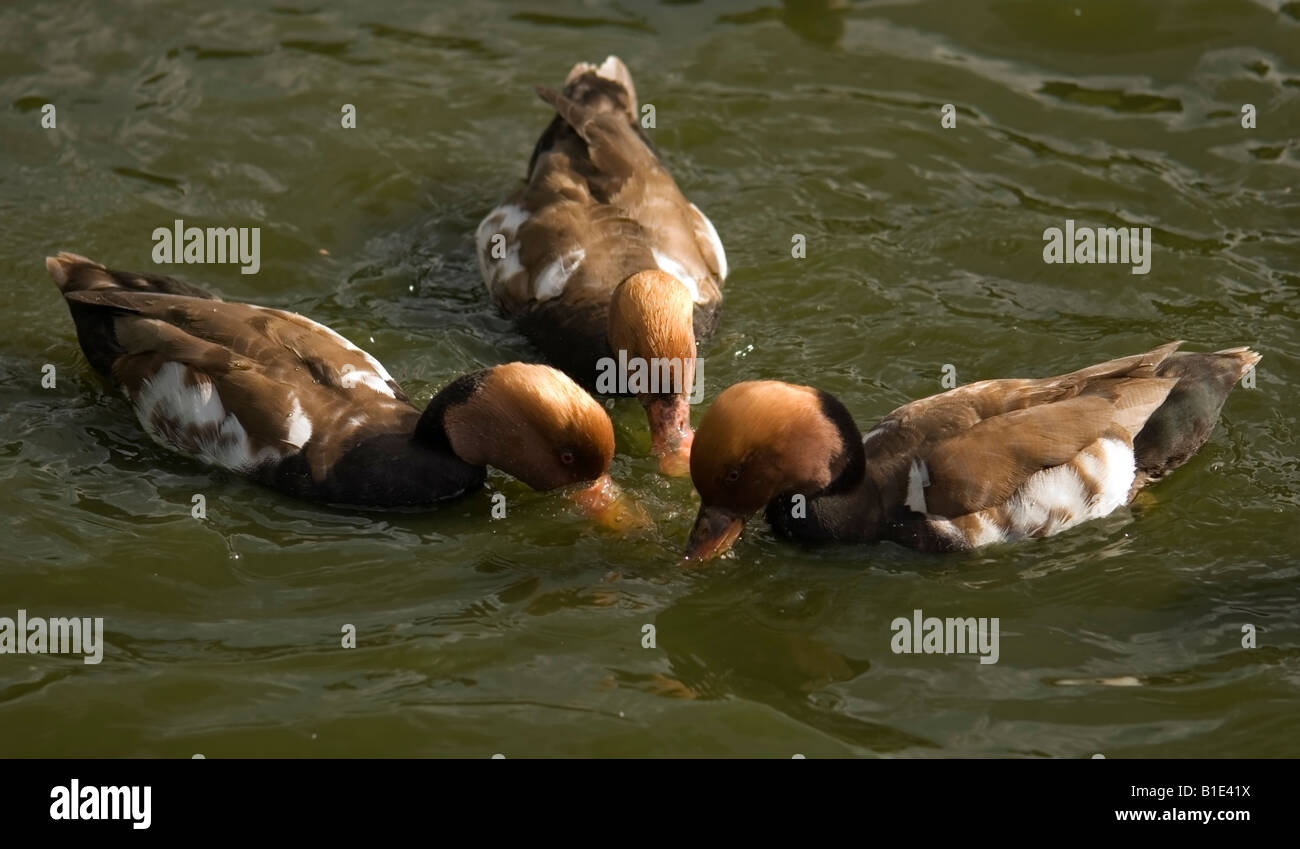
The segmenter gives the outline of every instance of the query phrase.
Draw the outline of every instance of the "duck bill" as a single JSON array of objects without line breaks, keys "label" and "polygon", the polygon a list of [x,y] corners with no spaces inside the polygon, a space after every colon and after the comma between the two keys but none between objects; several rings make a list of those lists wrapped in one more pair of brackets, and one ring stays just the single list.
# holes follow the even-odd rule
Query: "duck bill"
[{"label": "duck bill", "polygon": [[701,563],[719,556],[729,550],[741,533],[744,521],[742,517],[716,507],[702,506],[698,514],[689,538],[684,559],[693,563]]},{"label": "duck bill", "polygon": [[647,530],[652,524],[647,509],[621,489],[609,475],[605,474],[592,483],[581,485],[568,493],[568,497],[591,519],[600,526],[617,531]]},{"label": "duck bill", "polygon": [[690,451],[694,436],[690,423],[689,405],[685,396],[675,395],[666,397],[656,397],[644,402],[650,429],[652,453],[658,458],[661,474],[679,477],[689,474],[690,462]]}]

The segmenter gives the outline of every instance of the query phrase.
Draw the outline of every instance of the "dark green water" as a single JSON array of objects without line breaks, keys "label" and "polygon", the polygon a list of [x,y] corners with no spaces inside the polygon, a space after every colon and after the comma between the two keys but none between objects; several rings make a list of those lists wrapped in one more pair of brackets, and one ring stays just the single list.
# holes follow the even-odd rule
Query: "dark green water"
[{"label": "dark green water", "polygon": [[[0,386],[0,616],[104,616],[107,646],[97,667],[63,656],[0,655],[0,755],[743,755],[1300,755],[1300,664],[1297,425],[1300,174],[1300,4],[1272,0],[850,3],[836,12],[762,4],[428,3],[375,0],[343,11],[250,3],[24,3],[0,10],[0,295],[5,323]],[[706,353],[707,399],[735,380],[778,377],[835,392],[865,427],[901,402],[938,391],[945,363],[960,380],[1054,374],[1179,337],[1199,351],[1249,343],[1264,354],[1254,389],[1238,388],[1201,455],[1126,510],[1053,539],[934,559],[891,547],[802,550],[753,523],[732,557],[690,576],[675,563],[697,504],[688,482],[657,476],[639,406],[617,403],[615,475],[654,509],[658,531],[638,540],[595,534],[559,502],[495,475],[511,514],[491,523],[487,492],[432,515],[375,517],[313,507],[171,455],[154,445],[85,364],[42,257],[67,248],[124,268],[151,269],[152,229],[172,224],[262,227],[261,273],[244,277],[233,264],[160,268],[238,299],[295,309],[331,325],[378,356],[419,403],[464,370],[534,355],[492,307],[478,278],[471,234],[480,218],[517,185],[547,113],[531,86],[560,83],[572,62],[621,55],[657,116],[653,137],[683,189],[717,224],[732,265],[721,332]],[[1147,276],[1116,265],[1044,265],[1042,232],[1070,218],[1094,226],[1151,226],[1155,253]],[[891,653],[889,622],[919,607],[928,615],[999,617],[1001,659]],[[358,128],[340,128],[341,104],[357,105]],[[339,647],[345,623],[357,626],[358,648]],[[57,128],[40,128],[45,102],[57,105]],[[206,496],[207,520],[190,517],[192,495]],[[806,235],[807,259],[790,257],[792,235]],[[1241,128],[1243,103],[1257,107],[1257,128]],[[957,127],[939,126],[944,103],[955,104]],[[56,366],[56,388],[40,388],[45,363]],[[644,624],[656,626],[657,647],[642,648]],[[1257,628],[1257,647],[1242,647],[1244,624]]]}]

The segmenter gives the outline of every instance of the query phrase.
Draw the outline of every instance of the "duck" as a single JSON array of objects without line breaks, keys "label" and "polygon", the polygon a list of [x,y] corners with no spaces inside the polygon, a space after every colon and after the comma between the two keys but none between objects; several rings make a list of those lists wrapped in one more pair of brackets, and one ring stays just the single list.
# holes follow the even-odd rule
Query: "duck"
[{"label": "duck", "polygon": [[747,519],[762,509],[776,534],[800,540],[853,543],[889,541],[926,552],[966,551],[988,544],[1051,536],[1127,505],[1138,491],[1187,462],[1210,437],[1229,391],[1262,357],[1245,346],[1208,353],[1177,352],[1181,342],[1169,342],[1146,352],[1111,360],[1052,378],[984,380],[902,405],[863,436],[845,406],[829,392],[769,379],[737,383],[721,393],[700,420],[691,457],[691,478],[702,502],[686,546],[685,561],[697,564],[727,552],[737,540]]},{"label": "duck", "polygon": [[[535,91],[556,113],[533,148],[524,185],[485,217],[475,231],[479,269],[490,297],[547,359],[586,386],[608,394],[635,394],[646,411],[653,450],[663,473],[686,475],[692,438],[689,404],[698,376],[696,352],[716,329],[728,267],[725,251],[714,224],[681,191],[639,123],[639,106],[632,76],[621,59],[610,55],[599,66],[581,61],[571,69],[560,92],[540,85]],[[634,371],[624,382],[607,379],[629,368]]]},{"label": "duck", "polygon": [[462,496],[483,486],[490,465],[538,491],[564,489],[595,518],[606,525],[637,517],[608,473],[615,448],[612,423],[601,404],[562,372],[541,364],[507,363],[460,376],[436,393],[421,413],[380,362],[330,328],[296,313],[221,299],[195,285],[161,275],[114,270],[78,254],[63,251],[45,262],[70,311],[81,348],[90,365],[123,391],[148,437],[167,448],[305,500],[373,509],[418,509]]}]

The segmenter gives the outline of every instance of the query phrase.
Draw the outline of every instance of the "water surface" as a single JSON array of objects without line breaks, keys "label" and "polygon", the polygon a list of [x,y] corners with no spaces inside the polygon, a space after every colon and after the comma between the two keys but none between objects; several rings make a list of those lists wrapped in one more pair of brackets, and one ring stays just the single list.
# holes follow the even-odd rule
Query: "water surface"
[{"label": "water surface", "polygon": [[[1263,0],[1031,2],[730,3],[421,3],[265,5],[240,3],[26,3],[0,10],[0,297],[7,330],[0,354],[0,507],[8,529],[0,560],[0,614],[104,616],[108,641],[101,665],[58,656],[0,656],[0,755],[434,755],[1021,756],[1300,755],[1297,407],[1300,179],[1300,5]],[[87,367],[42,257],[67,248],[124,268],[151,269],[152,229],[172,224],[262,227],[261,273],[214,265],[162,269],[235,298],[302,311],[374,352],[420,404],[458,373],[536,354],[494,310],[479,281],[471,237],[479,218],[517,186],[547,113],[531,86],[560,83],[573,61],[623,57],[657,116],[652,136],[683,189],[717,224],[732,265],[721,331],[706,352],[707,398],[737,380],[772,377],[814,384],[839,396],[865,427],[902,402],[938,391],[945,364],[960,380],[1050,375],[1180,338],[1197,351],[1250,343],[1264,354],[1255,389],[1236,389],[1210,442],[1190,464],[1119,513],[1052,539],[936,559],[893,547],[803,549],[751,524],[733,556],[696,575],[676,566],[697,503],[688,482],[657,476],[639,406],[616,402],[617,476],[654,509],[657,531],[631,541],[593,532],[561,503],[494,474],[510,516],[491,523],[489,491],[428,515],[368,516],[304,504],[164,452]],[[1044,265],[1041,233],[1069,218],[1094,226],[1151,226],[1155,257],[1145,277],[1119,265]],[[890,621],[920,608],[928,615],[1000,617],[1001,659],[892,654]],[[340,128],[341,104],[357,105],[358,129]],[[39,128],[45,102],[57,104],[57,129]],[[357,626],[358,648],[340,649],[342,625]],[[1257,128],[1241,128],[1242,104],[1256,106]],[[206,496],[207,520],[190,517],[194,494]],[[57,367],[57,388],[40,388],[45,363]],[[940,127],[942,105],[954,104],[957,127]],[[793,235],[807,238],[807,258],[791,258]],[[1256,626],[1257,648],[1242,647],[1242,625]],[[656,648],[642,648],[644,625],[656,626]]]}]

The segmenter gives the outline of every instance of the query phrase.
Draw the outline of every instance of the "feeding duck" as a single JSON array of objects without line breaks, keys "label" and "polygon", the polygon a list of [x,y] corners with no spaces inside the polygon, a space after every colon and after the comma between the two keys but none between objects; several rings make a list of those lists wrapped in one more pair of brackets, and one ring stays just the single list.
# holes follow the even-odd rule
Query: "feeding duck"
[{"label": "feeding duck", "polygon": [[[621,60],[611,55],[599,66],[581,62],[571,69],[561,92],[539,86],[536,91],[557,113],[537,142],[528,166],[526,184],[482,221],[477,230],[477,251],[481,273],[491,297],[548,359],[585,385],[638,395],[649,421],[653,451],[666,474],[686,474],[692,437],[688,401],[693,389],[697,343],[707,339],[716,326],[727,268],[724,248],[710,220],[684,197],[639,124],[638,100],[630,73]],[[631,362],[653,378],[637,384],[634,375],[617,391],[596,382],[600,373],[620,362]]]},{"label": "feeding duck", "polygon": [[995,542],[1049,536],[1127,505],[1138,490],[1185,463],[1207,441],[1230,389],[1261,357],[1244,346],[1211,353],[1174,353],[1181,343],[1171,342],[1142,354],[1112,360],[1053,378],[984,380],[898,407],[863,438],[846,408],[826,391],[774,381],[745,382],[728,387],[713,403],[699,423],[691,458],[691,477],[703,501],[688,542],[687,560],[706,560],[726,551],[740,535],[745,519],[762,508],[776,532],[801,539],[858,542],[887,540],[928,551],[964,550]]},{"label": "feeding duck", "polygon": [[421,414],[377,360],[328,327],[291,312],[222,300],[197,287],[168,277],[111,269],[77,254],[61,253],[45,262],[68,305],[88,363],[122,388],[147,434],[163,446],[301,498],[371,508],[415,508],[456,497],[482,486],[488,464],[541,491],[573,486],[572,496],[600,519],[611,524],[632,515],[608,473],[614,449],[612,422],[600,404],[564,374],[541,364],[510,363],[459,377],[435,395]]}]

